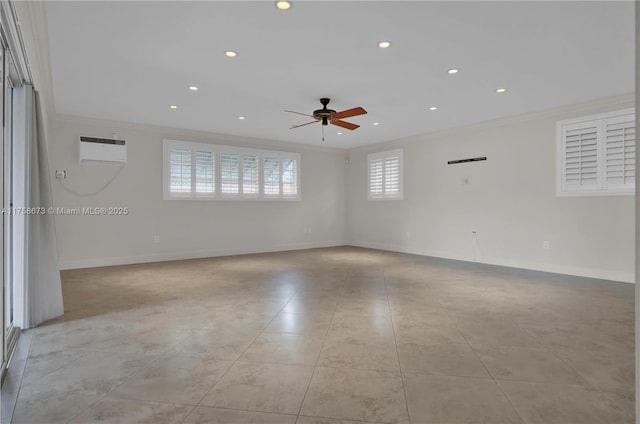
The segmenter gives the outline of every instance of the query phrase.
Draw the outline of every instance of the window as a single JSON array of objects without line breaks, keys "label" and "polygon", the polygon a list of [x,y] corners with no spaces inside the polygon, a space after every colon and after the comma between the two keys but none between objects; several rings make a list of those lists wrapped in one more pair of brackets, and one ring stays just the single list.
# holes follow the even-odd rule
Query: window
[{"label": "window", "polygon": [[630,109],[558,122],[557,127],[557,195],[564,196],[616,195],[635,194],[635,111]]},{"label": "window", "polygon": [[300,200],[299,166],[300,162],[300,155],[295,153],[273,151],[170,140],[164,140],[164,176],[163,191],[165,200],[188,199],[219,200]]},{"label": "window", "polygon": [[403,153],[402,149],[393,150],[369,154],[367,162],[368,176],[368,200],[402,200],[403,196],[403,183],[402,178],[403,168]]}]

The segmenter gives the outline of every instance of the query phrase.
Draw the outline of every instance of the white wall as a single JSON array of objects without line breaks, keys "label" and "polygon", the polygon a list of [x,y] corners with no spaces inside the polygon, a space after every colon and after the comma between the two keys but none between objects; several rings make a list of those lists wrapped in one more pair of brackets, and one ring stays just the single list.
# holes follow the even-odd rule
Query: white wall
[{"label": "white wall", "polygon": [[[128,263],[336,245],[344,244],[346,217],[346,152],[207,133],[71,117],[58,116],[51,118],[49,137],[50,170],[67,170],[68,177],[64,184],[78,193],[95,192],[117,172],[117,167],[78,165],[78,136],[111,137],[113,132],[127,141],[127,165],[112,183],[99,196],[79,197],[64,190],[58,181],[53,182],[55,207],[129,207],[130,213],[126,216],[56,216],[56,223],[61,269]],[[163,138],[290,151],[301,153],[302,200],[298,202],[202,201],[162,201],[162,142]],[[304,234],[305,227],[311,227],[312,234]],[[154,243],[154,235],[160,235],[160,243]]]},{"label": "white wall", "polygon": [[[348,239],[351,244],[470,261],[474,259],[473,231],[477,231],[476,261],[501,265],[632,282],[634,278],[634,196],[584,197],[555,197],[556,167],[555,159],[556,137],[556,121],[580,116],[633,107],[633,96],[624,96],[594,103],[504,119],[435,134],[417,136],[381,145],[351,150],[349,170]],[[366,153],[404,146],[404,201],[371,201],[366,200]],[[486,156],[488,161],[447,166],[447,160]],[[463,177],[471,177],[470,185],[462,185]],[[549,241],[550,249],[543,250],[543,240]]]}]

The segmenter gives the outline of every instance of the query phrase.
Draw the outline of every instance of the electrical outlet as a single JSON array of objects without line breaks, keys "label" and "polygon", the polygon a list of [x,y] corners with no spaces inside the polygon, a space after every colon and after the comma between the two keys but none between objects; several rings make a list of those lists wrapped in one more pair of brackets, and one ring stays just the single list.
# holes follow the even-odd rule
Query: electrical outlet
[{"label": "electrical outlet", "polygon": [[543,248],[544,250],[548,250],[550,247],[549,241],[545,240],[544,242],[543,240]]},{"label": "electrical outlet", "polygon": [[153,238],[153,242],[157,244],[158,243],[160,243],[160,236],[158,235],[154,235]]}]

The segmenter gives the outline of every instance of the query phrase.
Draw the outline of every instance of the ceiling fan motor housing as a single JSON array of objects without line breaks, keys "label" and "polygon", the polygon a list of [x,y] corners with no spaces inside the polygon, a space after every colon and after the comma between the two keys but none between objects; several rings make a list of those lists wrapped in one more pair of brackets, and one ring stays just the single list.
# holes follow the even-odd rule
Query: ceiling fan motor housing
[{"label": "ceiling fan motor housing", "polygon": [[320,101],[324,108],[313,111],[313,117],[318,120],[322,120],[322,125],[326,126],[329,122],[331,115],[336,113],[336,110],[328,109],[327,106],[330,101],[330,98],[321,98]]}]

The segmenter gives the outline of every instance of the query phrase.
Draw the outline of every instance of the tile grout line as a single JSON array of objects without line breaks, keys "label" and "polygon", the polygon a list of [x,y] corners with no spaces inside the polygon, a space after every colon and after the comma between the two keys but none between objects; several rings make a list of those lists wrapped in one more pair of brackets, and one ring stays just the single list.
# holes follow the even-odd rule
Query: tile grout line
[{"label": "tile grout line", "polygon": [[337,300],[328,326],[324,336],[323,341],[310,378],[299,408],[296,419],[296,424],[299,419],[302,411],[303,406],[305,401],[312,381],[319,364],[320,358],[326,342],[330,330],[338,307],[343,296],[342,288],[340,294]]},{"label": "tile grout line", "polygon": [[302,290],[302,287],[299,287],[284,304],[273,316],[258,333],[251,341],[238,357],[234,360],[224,373],[217,379],[215,383],[200,399],[196,404],[192,410],[185,418],[185,419],[192,413],[195,408],[199,406],[204,406],[200,404],[206,397],[217,385],[238,362],[243,355],[248,351],[251,346],[264,332],[264,331],[275,319],[284,309],[289,302]]},{"label": "tile grout line", "polygon": [[[141,374],[147,369],[170,353],[176,346],[185,340],[190,336],[185,336],[183,339],[172,346],[164,353],[160,355],[152,361],[149,364],[125,379],[122,383],[118,384],[106,393],[97,396],[98,400],[80,411],[70,419],[67,423],[68,424],[100,402],[106,399],[112,393],[122,386]],[[118,352],[108,352],[88,349],[88,352],[83,357],[92,352],[107,353],[134,354],[136,353]],[[129,400],[142,402],[146,402],[139,399],[123,398],[123,400]],[[71,365],[70,364],[64,365],[66,366]]]},{"label": "tile grout line", "polygon": [[[134,373],[130,376],[126,378],[123,382],[117,385],[112,389],[108,391],[105,395],[110,394],[122,386],[141,374],[146,370],[156,363],[163,359],[173,351],[176,347],[187,339],[191,335],[185,335],[184,338],[174,344],[165,352],[161,354],[156,358],[152,360],[149,364],[144,366],[138,371]],[[107,353],[113,353],[135,355],[135,353],[125,352],[111,352],[105,351],[97,350],[94,352]]]},{"label": "tile grout line", "polygon": [[570,361],[564,358],[557,353],[561,351],[561,349],[557,350],[549,348],[548,350],[553,356],[557,358],[570,369],[576,373],[587,385],[577,384],[575,385],[588,389],[592,389],[601,393],[607,394],[608,393],[617,393],[614,391],[608,391],[596,386],[583,377],[582,373],[580,372],[572,366]]},{"label": "tile grout line", "polygon": [[[509,347],[542,350],[549,353],[554,357],[558,359],[566,366],[577,374],[587,385],[577,384],[572,385],[593,389],[602,393],[607,393],[593,385],[584,378],[581,373],[572,366],[571,366],[570,362],[561,357],[557,352],[563,349],[556,349],[544,343],[544,338],[529,330],[526,326],[527,323],[515,322],[514,326],[530,335],[539,345],[539,347],[534,347],[510,345],[499,346],[502,347]],[[513,379],[496,379],[496,381],[510,381],[533,382],[533,381]],[[550,381],[538,381],[533,383],[552,384],[558,384]]]},{"label": "tile grout line", "polygon": [[67,421],[66,422],[67,424],[71,423],[78,417],[83,413],[103,400],[106,395],[107,394],[105,394],[101,396],[97,396],[97,399],[87,407],[83,409],[72,417]]},{"label": "tile grout line", "polygon": [[[50,375],[59,370],[68,366],[90,353],[90,351],[86,351],[84,354],[70,362],[48,373],[33,381],[32,384],[43,378]],[[24,375],[24,370],[20,379],[20,383],[14,406],[11,417],[11,423],[13,420],[15,412],[15,408],[17,404],[20,392],[22,388],[22,383]],[[102,396],[97,396],[97,400],[77,414],[70,418],[67,422],[68,423],[70,422],[82,413],[97,403],[102,399]],[[29,344],[29,348],[27,353],[27,357],[25,361],[25,370],[29,358],[29,354],[36,334],[31,337]]]},{"label": "tile grout line", "polygon": [[[26,355],[25,361],[22,372],[20,376],[19,382],[15,399],[13,403],[10,419],[10,422],[13,422],[14,415],[22,387],[24,376],[24,372],[25,372],[34,338],[36,335],[33,328],[34,334],[30,336],[29,343]],[[16,345],[14,349],[18,347]],[[15,355],[15,349],[14,352]],[[19,338],[18,341],[19,343]]]},{"label": "tile grout line", "polygon": [[499,383],[497,379],[494,378],[494,382],[498,387],[500,391],[507,400],[520,420],[521,423],[525,423],[525,421],[511,399],[506,393]]},{"label": "tile grout line", "polygon": [[304,417],[314,418],[327,419],[333,421],[345,422],[345,421],[350,423],[375,424],[398,424],[397,421],[380,421],[376,422],[359,420],[360,419],[351,419],[345,420],[329,417],[318,415],[305,415]]},{"label": "tile grout line", "polygon": [[[43,375],[34,380],[27,384],[28,385],[35,383],[44,378],[72,364],[83,357],[93,351],[89,349],[67,349],[70,350],[80,350],[85,351],[84,353],[77,358],[56,368],[49,372],[44,373]],[[63,351],[54,351],[52,352],[48,352],[48,354],[61,352]],[[20,387],[22,387],[22,378],[21,381]],[[26,366],[25,369],[26,371]]]},{"label": "tile grout line", "polygon": [[[69,423],[98,403],[106,398],[120,387],[137,377],[154,364],[171,354],[175,349],[178,346],[186,340],[191,334],[187,334],[183,338],[172,345],[167,350],[152,361],[148,366],[144,366],[141,370],[128,377],[122,382],[109,391],[101,395],[97,395],[97,400],[87,407],[82,410],[77,414],[70,418]],[[283,309],[286,305],[301,289],[300,287],[285,303],[284,305],[265,326],[251,342],[247,348],[240,356],[242,356],[253,342],[261,335],[268,326]],[[97,349],[78,349],[81,350],[87,350],[85,354],[71,362],[63,366],[58,368],[58,370],[68,366],[74,362],[92,352],[109,353],[130,354],[135,355],[135,353],[123,352],[113,352]],[[149,401],[132,398],[115,398],[118,399],[143,402]],[[234,361],[221,377],[216,382],[216,384],[229,370],[238,360]],[[198,405],[201,400],[196,404],[194,405],[190,412],[183,418],[186,419]],[[158,402],[162,404],[167,402]],[[209,393],[213,388],[204,395]],[[185,331],[189,333],[189,329]],[[46,375],[52,374],[54,371]]]},{"label": "tile grout line", "polygon": [[401,363],[400,358],[399,350],[393,318],[393,315],[391,311],[391,307],[389,297],[387,282],[387,277],[386,273],[382,270],[384,281],[385,293],[387,300],[387,305],[389,309],[389,313],[396,350],[396,353],[403,391],[403,394],[405,402],[405,408],[407,415],[408,423],[411,424],[411,419],[409,411],[407,395],[406,394],[405,381]]},{"label": "tile grout line", "polygon": [[198,406],[199,405],[193,405],[191,409],[188,412],[183,418],[183,419],[178,422],[178,424],[180,424],[184,423],[193,412]]},{"label": "tile grout line", "polygon": [[[202,405],[188,405],[194,407],[190,411],[185,417],[185,418],[178,423],[179,424],[183,423],[193,411],[194,409],[199,407],[201,408],[221,410],[242,412],[246,412],[260,414],[283,415],[292,417],[296,417],[297,414],[266,411],[260,411],[245,409],[225,407],[218,407]],[[162,403],[161,401],[157,403]]]},{"label": "tile grout line", "polygon": [[448,309],[441,305],[450,321],[451,321],[467,344],[477,359],[482,365],[485,370],[490,377],[508,402],[511,407],[516,414],[520,421],[521,424],[525,422],[520,413],[516,408],[511,399],[507,395],[502,388],[495,377],[490,371],[480,357],[465,335],[460,329],[457,323],[451,318]]}]

